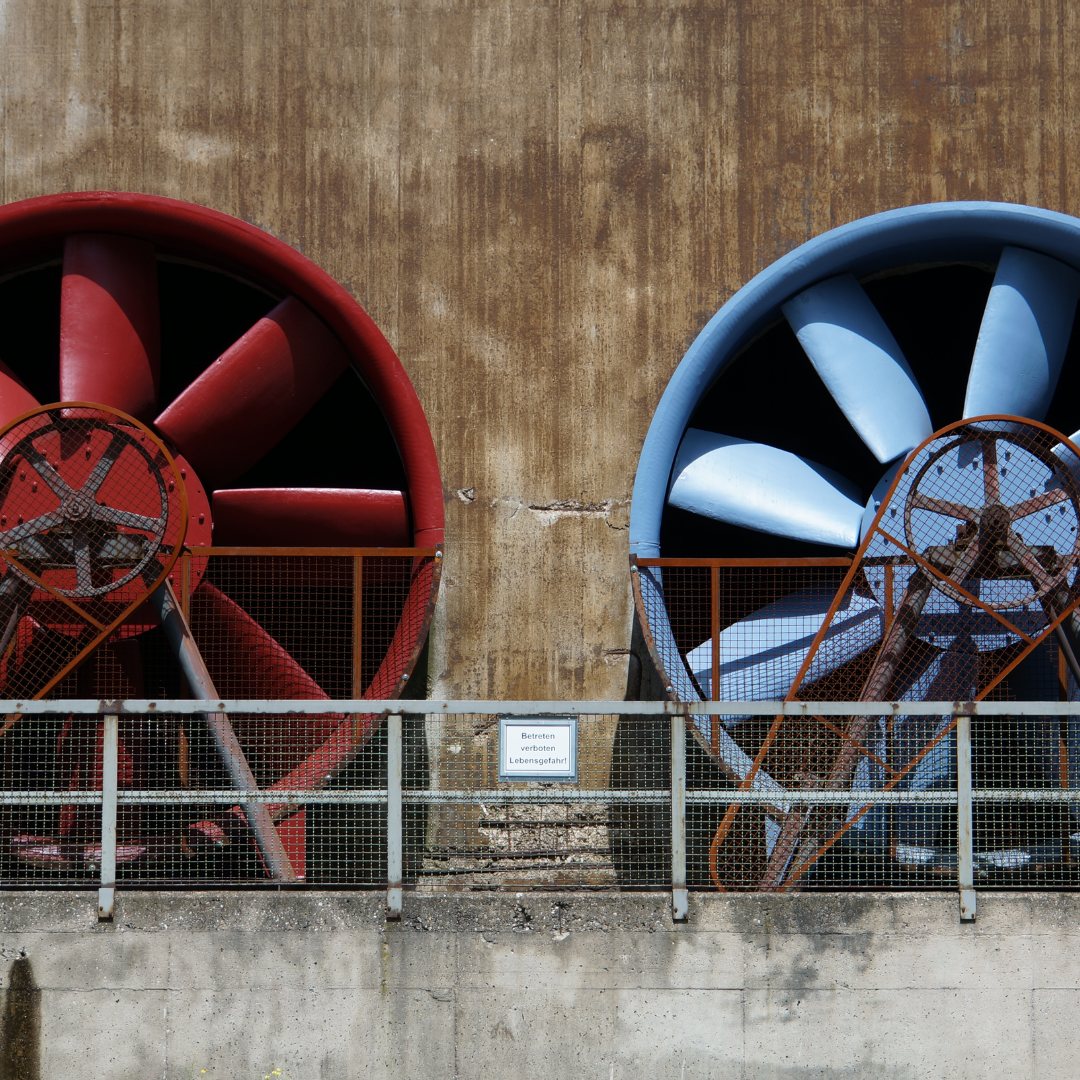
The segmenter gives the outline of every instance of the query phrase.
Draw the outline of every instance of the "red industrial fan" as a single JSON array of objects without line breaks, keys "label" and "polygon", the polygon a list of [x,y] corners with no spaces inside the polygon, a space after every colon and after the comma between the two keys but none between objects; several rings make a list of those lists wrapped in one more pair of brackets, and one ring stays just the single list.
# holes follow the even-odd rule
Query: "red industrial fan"
[{"label": "red industrial fan", "polygon": [[[437,589],[443,518],[440,476],[424,414],[399,361],[370,319],[341,287],[293,249],[251,226],[204,208],[153,196],[85,192],[33,200],[0,209],[0,271],[10,274],[60,261],[59,404],[42,408],[25,377],[0,360],[0,492],[0,696],[47,696],[76,680],[78,696],[146,696],[141,659],[130,640],[162,624],[195,697],[330,699],[330,693],[236,596],[206,575],[207,557],[177,561],[181,551],[227,545],[267,551],[262,582],[267,589],[288,585],[289,569],[267,549],[302,548],[319,563],[325,588],[342,586],[341,573],[318,553],[340,548],[410,549],[412,560],[399,560],[397,625],[362,692],[371,699],[399,696],[423,646]],[[339,486],[268,486],[228,489],[275,448],[353,365],[386,421],[406,480],[402,490]],[[380,718],[331,714],[231,724],[223,715],[204,718],[218,757],[233,787],[309,791],[333,779],[365,745]],[[163,397],[158,270],[162,258],[208,268],[267,292],[268,311],[185,386]],[[253,831],[265,872],[280,880],[295,880],[304,850],[303,816],[283,804],[246,806],[235,814]],[[93,858],[77,812],[67,808],[53,836],[7,830],[7,851],[24,862],[68,865]],[[92,788],[100,768],[97,737],[74,737],[83,720],[71,720],[48,747],[53,783]],[[154,787],[154,748],[130,725],[121,731],[121,784]],[[189,843],[184,836],[150,842],[134,814],[123,820],[119,860],[154,855],[154,844]],[[0,743],[20,726],[9,718]]]}]

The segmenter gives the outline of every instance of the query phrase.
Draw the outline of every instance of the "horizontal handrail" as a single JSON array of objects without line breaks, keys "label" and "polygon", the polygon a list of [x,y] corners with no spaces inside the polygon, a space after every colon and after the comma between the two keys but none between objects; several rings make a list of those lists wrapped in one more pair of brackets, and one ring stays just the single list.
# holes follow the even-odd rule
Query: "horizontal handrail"
[{"label": "horizontal handrail", "polygon": [[[224,789],[119,789],[117,803],[130,805],[163,804],[236,805],[242,803],[291,804],[378,804],[387,802],[387,789],[240,790]],[[583,803],[667,803],[671,797],[670,789],[579,789],[569,786],[538,789],[406,789],[401,793],[405,802],[430,804]],[[786,808],[795,805],[893,805],[905,804],[956,805],[957,792],[948,790],[893,790],[853,789],[831,791],[787,789]],[[0,806],[45,805],[101,805],[101,790],[60,791],[45,790],[0,790]],[[1013,789],[973,789],[973,802],[1080,803],[1080,790],[1055,788],[1021,788]],[[773,806],[779,794],[752,790],[694,789],[686,792],[687,803],[743,804]]]},{"label": "horizontal handrail", "polygon": [[[20,730],[13,721],[24,716],[104,715],[106,742],[111,729],[113,751],[102,772],[105,790],[0,789],[0,807],[66,806],[101,807],[99,917],[110,917],[116,886],[113,864],[116,850],[117,807],[168,805],[198,808],[187,817],[221,817],[242,808],[248,820],[257,806],[269,807],[282,819],[317,806],[378,806],[385,817],[375,828],[386,836],[387,916],[400,917],[402,908],[403,807],[470,806],[484,811],[476,828],[515,828],[515,814],[506,809],[531,805],[594,807],[590,814],[553,815],[551,826],[577,823],[579,818],[600,823],[621,805],[671,808],[670,882],[674,920],[687,918],[686,836],[687,806],[757,806],[771,816],[807,814],[815,806],[848,808],[852,824],[872,806],[956,808],[955,853],[896,844],[893,860],[947,869],[954,866],[959,888],[961,919],[972,919],[975,907],[974,875],[992,867],[1019,865],[1029,854],[1026,849],[976,850],[971,818],[972,803],[1080,806],[1080,789],[1050,788],[971,789],[970,765],[971,716],[1080,716],[1080,702],[1020,701],[828,702],[730,701],[704,702],[648,701],[364,699],[160,699],[0,700],[0,721],[6,716],[5,731]],[[119,724],[107,718],[131,715],[192,715],[218,713],[277,716],[341,715],[343,724],[353,724],[355,715],[389,715],[387,787],[255,789],[212,788],[133,789],[118,784],[116,746]],[[910,716],[955,717],[958,779],[953,790],[884,790],[858,787],[824,790],[784,787],[761,772],[750,788],[686,788],[685,740],[677,735],[704,725],[694,718],[709,716]],[[648,788],[603,787],[554,782],[512,782],[494,788],[486,775],[478,788],[409,789],[401,783],[404,735],[399,716],[635,716],[670,723],[670,785],[654,778]],[[494,730],[496,725],[486,721],[474,730]],[[585,778],[586,785],[602,783],[602,777]]]},{"label": "horizontal handrail", "polygon": [[230,545],[196,546],[187,550],[193,557],[232,556],[288,557],[310,557],[331,558],[354,557],[382,558],[395,557],[441,557],[441,550],[437,548],[399,547],[315,547]]},{"label": "horizontal handrail", "polygon": [[409,715],[491,715],[526,716],[597,715],[676,716],[681,715],[786,716],[1080,716],[1080,702],[1038,701],[933,701],[911,702],[726,701],[692,702],[659,701],[481,700],[316,699],[296,700],[245,699],[212,700],[208,699],[73,699],[25,700],[0,700],[0,715],[41,715],[190,714],[217,713],[281,715],[367,714],[390,713]]}]

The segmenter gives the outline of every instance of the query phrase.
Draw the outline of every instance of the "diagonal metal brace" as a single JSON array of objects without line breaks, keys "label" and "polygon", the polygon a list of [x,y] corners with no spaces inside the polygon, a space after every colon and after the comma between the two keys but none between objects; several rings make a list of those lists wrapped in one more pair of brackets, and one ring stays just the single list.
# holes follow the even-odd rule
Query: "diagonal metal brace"
[{"label": "diagonal metal brace", "polygon": [[[183,673],[193,693],[205,699],[218,698],[216,689],[167,578],[150,597]],[[269,807],[263,803],[248,802],[241,805],[254,837],[260,854],[272,878],[282,882],[298,882],[288,855],[274,824]],[[224,713],[208,713],[202,714],[235,789],[249,791],[257,788],[255,777],[230,721]]]}]

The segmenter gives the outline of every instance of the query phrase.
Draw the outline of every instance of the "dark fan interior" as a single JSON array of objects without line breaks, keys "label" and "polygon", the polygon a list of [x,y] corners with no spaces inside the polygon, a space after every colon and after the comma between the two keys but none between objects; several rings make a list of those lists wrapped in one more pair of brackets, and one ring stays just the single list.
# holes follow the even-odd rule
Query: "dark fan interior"
[{"label": "dark fan interior", "polygon": [[[239,487],[343,487],[405,489],[404,470],[389,427],[378,405],[354,369],[349,369],[279,444],[230,486]],[[276,298],[229,275],[191,264],[158,260],[161,331],[161,410],[242,334],[276,305]],[[4,351],[0,357],[43,403],[59,401],[59,346],[61,266],[53,263],[0,281],[0,318],[5,329]]]},{"label": "dark fan interior", "polygon": [[[885,471],[858,437],[821,382],[787,322],[781,319],[757,338],[730,363],[698,405],[690,426],[769,444],[807,457],[831,468],[858,486],[866,499]],[[989,269],[966,265],[951,265],[891,274],[864,282],[864,287],[908,359],[924,395],[935,430],[961,417],[969,368],[993,274]],[[775,537],[709,520],[688,512],[667,507],[660,537],[664,557],[813,557],[847,552]],[[1046,422],[1067,435],[1080,426],[1080,338],[1074,328],[1063,370]]]}]

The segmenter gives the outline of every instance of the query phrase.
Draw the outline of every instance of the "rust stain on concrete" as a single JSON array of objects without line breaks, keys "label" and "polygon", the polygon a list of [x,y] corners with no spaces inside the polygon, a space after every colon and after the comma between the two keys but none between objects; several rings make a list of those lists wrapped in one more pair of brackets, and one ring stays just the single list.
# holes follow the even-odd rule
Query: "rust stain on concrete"
[{"label": "rust stain on concrete", "polygon": [[260,225],[298,247],[349,287],[385,331],[413,379],[432,424],[447,487],[448,551],[433,694],[450,697],[618,697],[626,672],[609,658],[630,643],[627,530],[591,507],[625,505],[648,422],[671,372],[695,334],[725,299],[773,259],[827,228],[903,204],[944,199],[1002,199],[1078,213],[1077,6],[1058,2],[742,0],[674,5],[481,3],[467,6],[343,2],[246,4],[50,1],[7,5],[0,31],[0,197],[7,201],[61,190],[107,188],[147,191],[204,203]]}]

